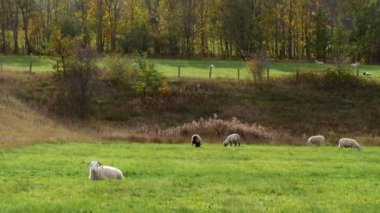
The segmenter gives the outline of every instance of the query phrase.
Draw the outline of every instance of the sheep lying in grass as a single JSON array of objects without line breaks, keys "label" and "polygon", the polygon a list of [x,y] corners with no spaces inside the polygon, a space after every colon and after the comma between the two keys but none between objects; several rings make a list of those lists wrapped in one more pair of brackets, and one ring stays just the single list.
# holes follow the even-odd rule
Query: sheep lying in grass
[{"label": "sheep lying in grass", "polygon": [[100,162],[96,161],[91,161],[88,163],[89,167],[89,179],[94,180],[113,179],[119,179],[124,180],[124,177],[121,171],[118,169],[114,167],[104,165],[104,167]]},{"label": "sheep lying in grass", "polygon": [[324,64],[324,62],[322,61],[315,60],[315,63],[318,64]]},{"label": "sheep lying in grass", "polygon": [[308,144],[320,145],[324,143],[325,143],[325,137],[322,135],[317,135],[309,137],[309,139],[307,141]]},{"label": "sheep lying in grass", "polygon": [[231,147],[233,142],[234,143],[236,147],[238,144],[240,147],[240,138],[239,134],[235,133],[230,135],[225,139],[225,142],[224,140],[223,145],[226,147],[229,143]]},{"label": "sheep lying in grass", "polygon": [[361,150],[361,146],[359,144],[355,139],[347,138],[342,138],[339,141],[339,145],[337,146],[341,149],[351,147],[351,149],[355,149],[359,151]]},{"label": "sheep lying in grass", "polygon": [[201,137],[197,134],[194,134],[191,138],[192,147],[194,144],[195,146],[196,147],[200,147],[202,142],[202,141]]}]

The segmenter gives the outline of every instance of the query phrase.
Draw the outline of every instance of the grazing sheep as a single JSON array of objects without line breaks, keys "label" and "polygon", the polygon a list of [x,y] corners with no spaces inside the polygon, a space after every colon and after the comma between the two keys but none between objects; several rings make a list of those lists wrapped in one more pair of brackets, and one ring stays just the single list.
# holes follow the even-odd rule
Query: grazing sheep
[{"label": "grazing sheep", "polygon": [[361,73],[365,76],[366,76],[370,77],[372,74],[368,72],[365,72]]},{"label": "grazing sheep", "polygon": [[358,62],[351,64],[351,66],[355,67],[355,68],[359,66],[361,64]]},{"label": "grazing sheep", "polygon": [[349,147],[351,147],[351,149],[356,149],[360,151],[361,149],[361,147],[355,139],[347,138],[342,138],[339,141],[339,145],[337,146],[341,149]]},{"label": "grazing sheep", "polygon": [[238,144],[240,147],[240,138],[239,134],[235,133],[230,135],[225,139],[225,142],[224,140],[223,145],[226,147],[229,143],[231,147],[233,142],[234,143],[236,147]]},{"label": "grazing sheep", "polygon": [[124,180],[124,177],[121,171],[118,169],[114,167],[104,165],[104,167],[100,162],[96,161],[91,161],[88,163],[89,167],[89,179],[94,180],[113,179],[119,179]]},{"label": "grazing sheep", "polygon": [[200,147],[202,142],[202,141],[201,137],[197,134],[194,134],[191,138],[192,147],[194,144],[195,146],[196,147]]},{"label": "grazing sheep", "polygon": [[320,145],[324,143],[325,143],[325,137],[322,135],[317,135],[309,137],[309,139],[307,141],[308,144],[311,144]]}]

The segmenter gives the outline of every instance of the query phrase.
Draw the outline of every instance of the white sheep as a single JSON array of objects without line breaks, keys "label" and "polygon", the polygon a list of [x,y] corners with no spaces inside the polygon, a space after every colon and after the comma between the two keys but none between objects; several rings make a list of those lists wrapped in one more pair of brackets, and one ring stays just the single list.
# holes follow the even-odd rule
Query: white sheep
[{"label": "white sheep", "polygon": [[194,134],[191,138],[192,147],[194,144],[195,146],[196,147],[200,147],[202,142],[202,141],[201,137],[197,134]]},{"label": "white sheep", "polygon": [[89,179],[94,180],[113,179],[119,179],[124,180],[124,177],[121,171],[118,169],[114,167],[103,165],[100,162],[96,161],[91,161],[88,163],[89,167]]},{"label": "white sheep", "polygon": [[311,144],[320,145],[324,143],[325,143],[325,137],[322,135],[316,135],[309,137],[309,139],[307,141],[308,144]]},{"label": "white sheep", "polygon": [[318,64],[324,64],[324,62],[322,61],[315,60],[315,63]]},{"label": "white sheep", "polygon": [[361,146],[359,144],[355,139],[347,138],[341,138],[339,141],[339,145],[337,146],[341,149],[348,147],[351,147],[351,149],[356,149],[360,151],[361,150]]},{"label": "white sheep", "polygon": [[235,133],[230,135],[225,139],[225,142],[224,140],[223,145],[226,147],[229,143],[231,147],[233,142],[234,143],[236,147],[238,144],[240,147],[240,138],[239,134]]}]

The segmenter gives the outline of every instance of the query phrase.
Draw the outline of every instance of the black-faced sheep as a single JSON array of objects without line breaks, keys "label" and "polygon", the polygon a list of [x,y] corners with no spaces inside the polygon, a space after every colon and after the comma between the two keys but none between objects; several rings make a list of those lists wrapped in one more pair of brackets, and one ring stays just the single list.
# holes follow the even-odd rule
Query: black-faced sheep
[{"label": "black-faced sheep", "polygon": [[341,149],[345,148],[349,148],[350,147],[351,149],[355,149],[360,151],[361,150],[361,146],[359,144],[355,139],[347,138],[341,138],[339,141],[338,147]]},{"label": "black-faced sheep", "polygon": [[225,139],[225,142],[224,140],[223,145],[226,147],[229,143],[231,147],[234,142],[235,146],[238,146],[236,145],[240,146],[240,138],[239,134],[235,133],[230,135]]},{"label": "black-faced sheep", "polygon": [[89,167],[89,179],[94,180],[113,179],[119,179],[124,180],[124,177],[121,171],[118,169],[114,167],[103,165],[100,162],[96,161],[91,161],[88,163]]},{"label": "black-faced sheep", "polygon": [[322,135],[317,135],[309,137],[309,139],[307,141],[308,144],[321,145],[324,143],[325,143],[325,137]]},{"label": "black-faced sheep", "polygon": [[197,134],[194,134],[191,138],[192,147],[194,144],[195,146],[196,147],[200,147],[202,142],[202,141],[201,137]]}]

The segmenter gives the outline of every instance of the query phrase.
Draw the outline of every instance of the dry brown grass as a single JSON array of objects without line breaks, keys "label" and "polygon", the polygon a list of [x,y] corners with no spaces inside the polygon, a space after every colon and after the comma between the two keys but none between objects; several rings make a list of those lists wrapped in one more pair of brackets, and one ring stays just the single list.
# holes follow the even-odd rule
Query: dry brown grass
[{"label": "dry brown grass", "polygon": [[214,116],[207,119],[200,118],[198,121],[194,120],[194,121],[173,127],[162,129],[157,125],[151,126],[140,124],[138,128],[132,130],[118,129],[114,127],[111,127],[102,131],[101,136],[103,139],[122,140],[129,140],[147,142],[154,142],[159,143],[163,142],[168,143],[189,142],[191,135],[196,133],[201,135],[205,139],[212,142],[223,140],[228,135],[232,133],[237,133],[241,135],[246,143],[263,143],[274,142],[274,140],[281,140],[282,142],[291,139],[288,134],[270,129],[257,124],[252,124],[244,123],[235,118],[228,120],[219,119],[215,113]]}]

